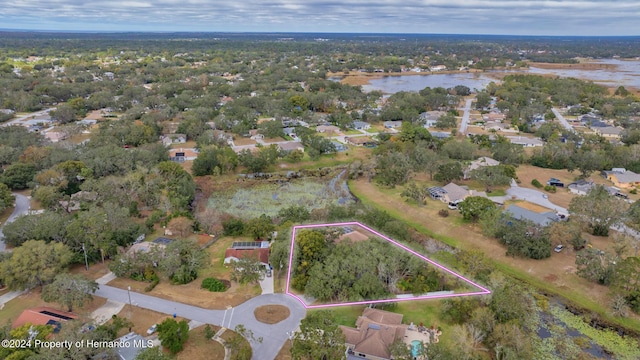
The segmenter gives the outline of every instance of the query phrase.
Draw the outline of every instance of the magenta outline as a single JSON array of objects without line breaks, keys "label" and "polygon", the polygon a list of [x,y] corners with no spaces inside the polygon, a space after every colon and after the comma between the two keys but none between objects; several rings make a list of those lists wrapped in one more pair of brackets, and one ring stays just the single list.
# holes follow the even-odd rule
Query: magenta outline
[{"label": "magenta outline", "polygon": [[[484,287],[431,260],[411,249],[368,227],[358,222],[343,222],[339,223],[330,223],[302,225],[297,225],[292,228],[292,232],[290,249],[289,264],[287,273],[286,294],[296,299],[307,309],[357,305],[420,300],[469,296],[490,294],[492,292]],[[480,289],[482,291],[454,294],[432,295],[417,296],[409,298],[372,300],[367,301],[340,303],[334,303],[318,305],[308,305],[298,296],[290,292],[290,284],[295,238],[297,229],[326,227],[348,226],[353,225],[358,226],[376,235],[402,249],[412,254],[446,272]]]}]

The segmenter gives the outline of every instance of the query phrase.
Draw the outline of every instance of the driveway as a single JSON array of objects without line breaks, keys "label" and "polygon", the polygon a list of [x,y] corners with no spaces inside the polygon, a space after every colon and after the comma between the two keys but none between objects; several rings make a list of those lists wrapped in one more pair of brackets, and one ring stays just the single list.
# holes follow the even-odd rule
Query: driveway
[{"label": "driveway", "polygon": [[[253,351],[252,359],[258,360],[267,359],[274,359],[288,337],[286,333],[295,330],[306,315],[306,309],[297,301],[291,297],[283,294],[269,294],[261,295],[229,310],[211,310],[163,299],[131,291],[131,303],[137,306],[167,314],[173,314],[188,319],[195,319],[199,322],[222,326],[223,319],[226,327],[232,329],[241,324],[253,332],[255,338],[263,338],[261,343],[251,343]],[[290,310],[290,317],[279,323],[271,325],[258,322],[254,315],[254,311],[258,306],[277,304],[287,306]],[[126,304],[129,300],[128,291],[101,284],[95,295]]]}]

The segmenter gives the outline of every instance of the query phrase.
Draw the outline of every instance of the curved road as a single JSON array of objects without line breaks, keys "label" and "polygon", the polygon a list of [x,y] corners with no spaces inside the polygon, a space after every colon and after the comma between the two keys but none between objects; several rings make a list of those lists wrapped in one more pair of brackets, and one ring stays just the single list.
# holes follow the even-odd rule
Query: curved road
[{"label": "curved road", "polygon": [[[30,208],[30,201],[26,196],[19,194],[14,193],[15,199],[15,207],[12,213],[5,223],[9,223],[14,221],[18,217],[27,214]],[[2,232],[2,228],[0,226],[0,251],[5,252],[6,250],[6,246],[4,240],[4,236]]]},{"label": "curved road", "polygon": [[[131,291],[131,301],[133,305],[167,314],[173,314],[188,319],[232,329],[241,324],[253,332],[255,338],[263,338],[262,343],[251,342],[253,352],[252,359],[259,360],[275,358],[284,343],[288,338],[287,332],[295,330],[306,315],[306,309],[296,300],[289,296],[282,294],[266,294],[255,297],[236,307],[228,310],[211,310],[159,298]],[[255,308],[271,304],[286,305],[290,310],[290,317],[276,324],[271,325],[258,322],[254,315]],[[94,295],[124,303],[129,303],[128,291],[105,285],[101,285]]]}]

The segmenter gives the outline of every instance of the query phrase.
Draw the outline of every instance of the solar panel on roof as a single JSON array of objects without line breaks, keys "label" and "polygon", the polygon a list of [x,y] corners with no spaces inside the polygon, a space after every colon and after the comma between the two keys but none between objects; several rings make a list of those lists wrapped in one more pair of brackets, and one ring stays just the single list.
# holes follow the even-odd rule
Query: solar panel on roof
[{"label": "solar panel on roof", "polygon": [[65,320],[73,320],[73,318],[63,315],[55,313],[48,311],[44,310],[39,312],[42,314]]}]

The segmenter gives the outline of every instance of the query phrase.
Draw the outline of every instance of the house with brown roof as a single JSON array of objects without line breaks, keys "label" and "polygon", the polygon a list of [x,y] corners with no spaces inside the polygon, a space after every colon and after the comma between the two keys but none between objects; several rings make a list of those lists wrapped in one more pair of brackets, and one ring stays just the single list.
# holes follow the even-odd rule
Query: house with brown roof
[{"label": "house with brown roof", "polygon": [[24,310],[16,320],[12,323],[12,328],[20,327],[26,324],[37,325],[51,325],[56,333],[60,330],[62,323],[71,320],[76,319],[78,316],[72,313],[58,310],[48,307],[38,307]]},{"label": "house with brown roof", "polygon": [[403,315],[381,310],[370,308],[365,308],[362,315],[356,320],[356,328],[353,328],[341,325],[340,328],[345,336],[345,341],[347,348],[347,355],[354,358],[381,360],[387,360],[391,358],[389,347],[395,340],[404,338],[408,325],[402,324]]},{"label": "house with brown roof", "polygon": [[337,133],[340,131],[339,127],[332,125],[319,125],[316,127],[316,131],[322,133]]},{"label": "house with brown roof", "polygon": [[250,258],[255,258],[263,265],[268,268],[269,266],[269,258],[270,250],[268,241],[254,241],[250,242],[234,242],[231,248],[226,249],[225,254],[224,264],[229,264],[233,261],[238,261],[239,259]]},{"label": "house with brown roof", "polygon": [[293,151],[298,150],[304,152],[304,146],[299,142],[283,142],[285,143],[280,143],[277,145],[280,150],[287,153]]},{"label": "house with brown roof", "polygon": [[169,157],[171,161],[179,162],[190,161],[195,160],[198,156],[198,151],[193,148],[175,148],[169,150]]},{"label": "house with brown roof", "polygon": [[373,142],[371,138],[367,136],[354,136],[352,137],[347,137],[346,136],[345,141],[349,144],[357,146],[363,146],[367,143]]}]

